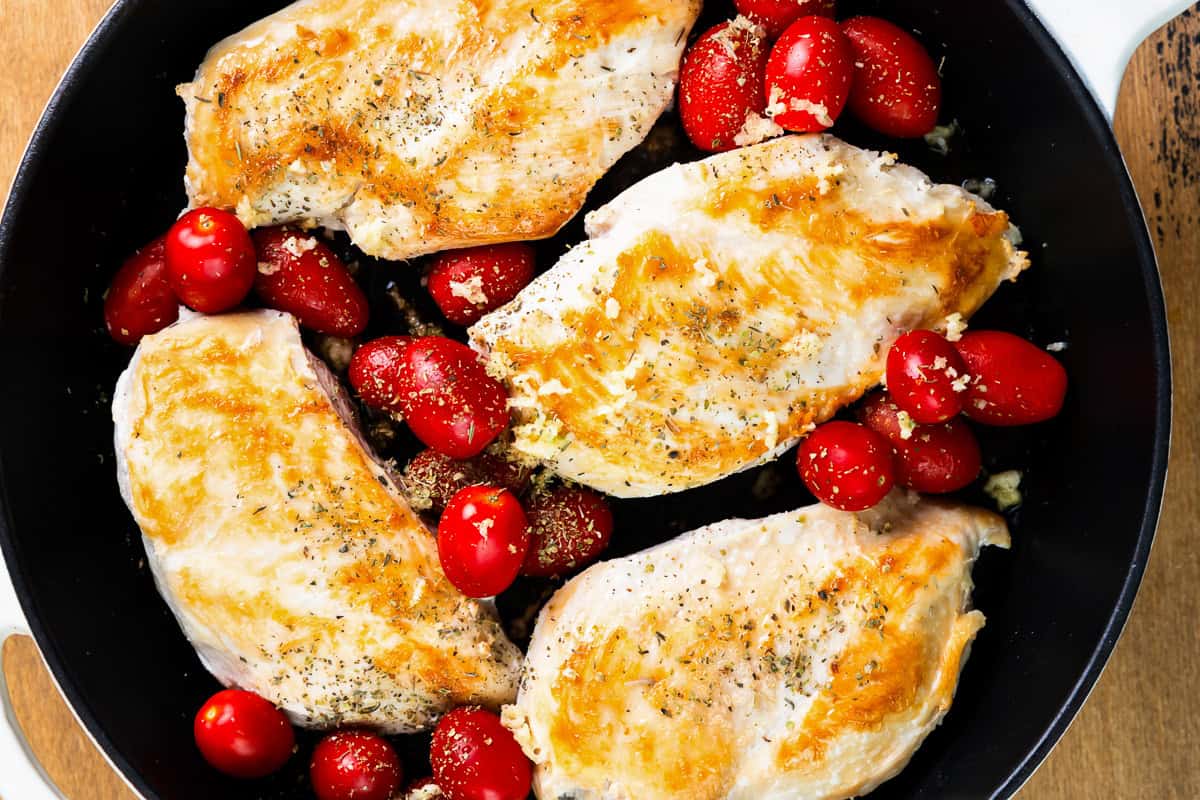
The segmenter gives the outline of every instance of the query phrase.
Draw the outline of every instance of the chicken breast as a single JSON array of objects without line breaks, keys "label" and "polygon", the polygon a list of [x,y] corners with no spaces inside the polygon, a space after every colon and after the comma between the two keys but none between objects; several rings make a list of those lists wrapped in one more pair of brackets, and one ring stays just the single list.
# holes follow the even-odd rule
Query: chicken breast
[{"label": "chicken breast", "polygon": [[980,611],[968,611],[972,564],[982,544],[1009,545],[1004,520],[991,513],[895,493],[872,511],[853,514],[816,506],[755,521],[731,520],[703,528],[636,555],[593,566],[561,589],[541,612],[528,653],[518,703],[505,709],[503,719],[536,764],[535,787],[538,798],[582,800],[831,800],[864,794],[898,773],[949,709],[969,645],[985,621]]},{"label": "chicken breast", "polygon": [[430,726],[442,712],[466,702],[497,706],[514,698],[521,655],[501,631],[492,606],[462,597],[443,576],[434,540],[348,421],[351,414],[333,376],[304,349],[295,320],[279,312],[263,311],[210,317],[191,316],[142,342],[113,395],[120,491],[142,531],[148,560],[158,587],[206,667],[223,683],[254,691],[283,708],[297,724],[313,727],[366,724],[391,732],[412,732]]},{"label": "chicken breast", "polygon": [[671,99],[683,47],[702,0],[301,0],[215,46],[192,82],[178,89],[187,106],[186,137],[190,155],[186,181],[192,205],[234,206],[247,226],[306,220],[347,231],[358,246],[370,255],[397,260],[462,246],[549,237],[579,211],[591,186],[625,153],[641,141]]},{"label": "chicken breast", "polygon": [[567,478],[620,497],[642,497],[696,487],[771,459],[882,379],[887,349],[903,331],[943,325],[974,313],[1004,279],[1013,278],[1028,264],[1006,215],[957,187],[933,184],[918,170],[896,164],[893,156],[860,150],[829,136],[791,136],[663,171],[642,181],[588,217],[589,240],[575,247],[513,302],[481,320],[471,331],[473,345],[489,356],[489,370],[508,385],[518,417],[514,448],[529,459],[545,463]]}]

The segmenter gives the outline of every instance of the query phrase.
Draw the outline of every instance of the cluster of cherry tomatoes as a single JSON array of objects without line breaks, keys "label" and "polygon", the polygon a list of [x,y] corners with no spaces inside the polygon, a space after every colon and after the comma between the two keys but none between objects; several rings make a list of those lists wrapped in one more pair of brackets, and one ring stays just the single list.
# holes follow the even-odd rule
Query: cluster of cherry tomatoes
[{"label": "cluster of cherry tomatoes", "polygon": [[[434,774],[408,785],[406,797],[433,783],[447,800],[525,800],[531,790],[532,766],[498,716],[479,707],[462,707],[450,712],[439,721],[432,737],[430,759]],[[224,690],[214,695],[201,708],[194,721],[195,742],[207,761],[223,773],[238,778],[260,778],[280,770],[295,752],[294,730],[284,713],[259,696],[240,690]],[[402,764],[392,745],[382,737],[364,730],[343,730],[326,735],[313,750],[309,770],[313,790],[318,800],[396,800],[403,780]]]},{"label": "cluster of cherry tomatoes", "polygon": [[[118,271],[105,298],[105,322],[111,337],[129,346],[177,321],[180,304],[203,313],[218,313],[239,307],[253,291],[265,306],[290,313],[307,329],[348,339],[361,335],[369,324],[368,300],[344,263],[317,236],[286,226],[260,229],[251,235],[233,213],[215,208],[201,208],[186,213],[163,235],[134,254]],[[514,298],[534,276],[534,254],[530,245],[515,243],[442,253],[433,260],[427,276],[429,292],[448,320],[466,326]]]},{"label": "cluster of cherry tomatoes", "polygon": [[[468,347],[449,338],[389,336],[367,342],[354,353],[349,366],[349,380],[366,405],[402,417],[427,448],[409,463],[405,478],[439,514],[439,554],[445,574],[462,592],[473,597],[493,596],[507,589],[518,575],[557,576],[590,563],[607,547],[614,523],[604,497],[578,487],[534,488],[530,472],[486,451],[508,424],[507,394]],[[253,293],[264,306],[291,313],[308,330],[345,338],[359,337],[367,327],[370,306],[346,265],[316,236],[288,227],[264,228],[251,235],[231,212],[204,207],[185,214],[163,235],[131,257],[116,274],[105,300],[105,323],[115,341],[131,345],[177,321],[181,304],[205,314],[238,308]],[[444,716],[434,733],[431,754],[434,775],[409,786],[408,794],[434,783],[449,800],[524,800],[530,791],[531,765],[497,716],[481,708],[459,708]],[[214,695],[195,716],[195,743],[207,761],[224,774],[257,779],[279,770],[295,753],[294,731],[286,716],[265,699],[244,690],[225,690]],[[534,252],[527,244],[509,244],[443,253],[433,259],[425,278],[431,296],[449,321],[466,326],[512,299],[534,277]],[[387,740],[364,729],[330,733],[315,747],[309,768],[313,789],[319,800],[393,800],[403,780],[400,760]]]},{"label": "cluster of cherry tomatoes", "polygon": [[215,208],[201,208],[186,213],[161,237],[149,244],[127,261],[116,274],[105,300],[105,321],[112,338],[124,344],[135,344],[144,336],[156,332],[177,320],[180,303],[203,313],[219,313],[239,306],[253,290],[265,305],[293,313],[305,326],[321,333],[345,337],[357,336],[367,327],[368,301],[341,260],[317,237],[286,227],[264,228],[251,235],[233,213]]},{"label": "cluster of cherry tomatoes", "polygon": [[711,152],[725,151],[782,132],[818,132],[831,127],[847,106],[865,124],[886,135],[905,138],[923,136],[936,126],[941,99],[941,79],[929,53],[912,35],[884,19],[862,16],[836,23],[834,0],[734,0],[740,17],[716,26],[699,37],[686,54],[680,76],[680,113],[685,130],[696,147]]},{"label": "cluster of cherry tomatoes", "polygon": [[[557,575],[588,564],[608,546],[613,518],[602,496],[573,486],[531,492],[528,473],[485,451],[508,426],[507,391],[487,373],[477,354],[464,344],[445,337],[384,336],[357,348],[349,365],[349,381],[366,405],[399,416],[429,449],[412,461],[409,477],[424,475],[429,491],[446,496],[434,508],[441,513],[439,550],[445,574],[462,592],[474,597],[494,596],[508,587],[518,575]],[[106,323],[113,339],[130,345],[176,321],[180,303],[203,313],[218,313],[240,306],[252,290],[264,305],[291,313],[310,330],[347,338],[361,335],[367,326],[369,309],[366,297],[343,262],[318,237],[287,227],[265,228],[251,235],[233,214],[211,207],[185,213],[164,235],[130,258],[116,275],[105,302]],[[534,278],[534,250],[527,244],[515,243],[448,252],[433,258],[426,277],[429,292],[448,320],[466,326],[510,300]]]},{"label": "cluster of cherry tomatoes", "polygon": [[564,486],[532,492],[529,472],[486,451],[508,424],[507,396],[502,385],[488,376],[477,355],[463,344],[441,337],[389,337],[369,341],[355,352],[349,367],[350,382],[366,405],[401,416],[428,449],[415,457],[406,470],[406,481],[440,517],[438,528],[439,555],[445,576],[468,597],[489,597],[505,591],[519,575],[557,575],[592,562],[607,547],[613,527],[612,515],[602,496],[581,488]]},{"label": "cluster of cherry tomatoes", "polygon": [[886,389],[872,393],[858,409],[858,422],[834,421],[818,426],[800,446],[796,465],[807,487],[823,503],[845,511],[860,511],[875,505],[897,484],[923,493],[938,494],[962,490],[978,477],[981,467],[980,448],[972,429],[961,415],[984,425],[1011,426],[1032,424],[1054,418],[1062,408],[1067,388],[1066,370],[1050,354],[1018,336],[1000,331],[970,331],[953,343],[933,331],[916,330],[899,337],[888,353],[886,365]]}]

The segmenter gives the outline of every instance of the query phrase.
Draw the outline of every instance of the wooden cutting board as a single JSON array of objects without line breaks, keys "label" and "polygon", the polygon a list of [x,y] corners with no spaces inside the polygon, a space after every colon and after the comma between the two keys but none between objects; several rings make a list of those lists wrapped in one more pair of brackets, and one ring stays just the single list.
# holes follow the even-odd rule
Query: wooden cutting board
[{"label": "wooden cutting board", "polygon": [[[1117,798],[1200,799],[1200,549],[1193,546],[1200,527],[1200,278],[1200,16],[1194,10],[1155,35],[1139,51],[1127,75],[1116,122],[1118,136],[1146,210],[1160,258],[1171,323],[1176,385],[1174,440],[1166,502],[1159,535],[1131,621],[1109,667],[1070,731],[1021,794],[1022,800],[1080,800]],[[0,186],[7,188],[27,138],[62,71],[108,5],[108,0],[0,0]],[[47,769],[70,800],[129,800],[133,797],[78,728],[47,676],[32,642],[18,637],[4,644],[3,665],[13,688],[18,716]]]}]

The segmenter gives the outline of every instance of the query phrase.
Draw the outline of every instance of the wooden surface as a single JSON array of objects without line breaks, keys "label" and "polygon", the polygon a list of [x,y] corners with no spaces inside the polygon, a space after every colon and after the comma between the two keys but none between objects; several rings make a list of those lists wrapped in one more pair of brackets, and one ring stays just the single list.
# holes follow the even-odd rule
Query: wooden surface
[{"label": "wooden surface", "polygon": [[[1090,798],[1154,798],[1160,800],[1200,798],[1200,551],[1194,544],[1200,525],[1200,305],[1200,56],[1200,14],[1192,12],[1158,33],[1138,51],[1125,82],[1115,126],[1148,216],[1160,259],[1172,328],[1176,387],[1174,440],[1166,502],[1160,532],[1132,618],[1112,662],[1073,727],[1021,794],[1022,800],[1086,800]],[[61,72],[108,5],[108,0],[0,0],[0,187],[7,188],[29,134]],[[124,800],[132,797],[77,728],[57,696],[30,641],[17,638],[5,644],[3,665],[13,685],[19,717],[46,767],[71,800]]]}]

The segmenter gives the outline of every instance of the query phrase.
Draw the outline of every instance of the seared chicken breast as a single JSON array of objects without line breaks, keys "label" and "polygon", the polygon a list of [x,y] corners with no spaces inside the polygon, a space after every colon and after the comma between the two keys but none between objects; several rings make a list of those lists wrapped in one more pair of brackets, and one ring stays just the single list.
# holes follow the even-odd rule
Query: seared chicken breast
[{"label": "seared chicken breast", "polygon": [[541,612],[527,656],[518,701],[504,710],[504,719],[536,766],[535,787],[538,798],[587,800],[832,800],[865,794],[897,773],[949,709],[970,643],[985,621],[981,612],[969,610],[972,564],[982,544],[1009,545],[1003,520],[989,512],[935,502],[896,492],[873,510],[857,514],[816,506],[759,520],[731,520],[706,527],[639,554],[594,566],[563,587]]},{"label": "seared chicken breast", "polygon": [[148,559],[158,587],[202,661],[220,682],[254,691],[284,709],[297,724],[314,727],[365,724],[391,732],[413,732],[429,726],[446,710],[466,702],[497,706],[514,698],[521,655],[500,630],[493,608],[459,594],[442,574],[434,540],[355,430],[335,379],[303,346],[294,318],[279,312],[263,311],[210,317],[192,316],[143,340],[115,392],[116,449],[121,492],[142,531]]},{"label": "seared chicken breast", "polygon": [[668,169],[645,179],[587,218],[589,236],[508,305],[484,318],[470,331],[475,348],[489,355],[489,371],[507,383],[518,418],[514,448],[572,480],[620,497],[650,496],[696,487],[771,459],[881,380],[890,343],[908,329],[935,327],[974,313],[1003,280],[1013,278],[1028,264],[1006,215],[957,187],[932,184],[922,172],[895,163],[893,156],[860,150],[830,136],[792,136]]},{"label": "seared chicken breast", "polygon": [[186,181],[192,205],[234,206],[247,226],[303,221],[345,230],[369,254],[395,260],[462,246],[550,237],[580,209],[591,186],[625,153],[640,142],[671,99],[682,50],[702,0],[301,0],[215,46],[192,81],[178,90],[187,105],[186,137],[190,155]]}]

